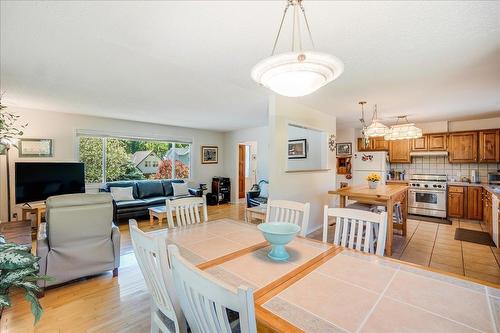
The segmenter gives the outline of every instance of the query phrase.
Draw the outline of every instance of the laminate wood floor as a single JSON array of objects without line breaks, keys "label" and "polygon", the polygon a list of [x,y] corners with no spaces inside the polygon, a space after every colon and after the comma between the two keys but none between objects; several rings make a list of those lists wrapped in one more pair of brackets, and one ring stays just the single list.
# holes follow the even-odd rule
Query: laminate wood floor
[{"label": "laminate wood floor", "polygon": [[[29,306],[19,294],[13,297],[14,306],[4,312],[0,322],[0,332],[126,332],[149,332],[150,322],[149,296],[134,256],[127,224],[121,224],[120,228],[121,232],[121,264],[118,278],[112,278],[111,271],[95,277],[80,280],[63,286],[47,290],[45,297],[40,299],[45,311],[39,324],[33,328],[33,320]],[[500,250],[486,246],[457,241],[453,239],[455,228],[459,227],[481,230],[480,223],[456,220],[451,226],[420,221],[408,220],[408,236],[404,238],[397,235],[394,244],[394,257],[403,260],[500,284]],[[208,206],[209,220],[228,218],[244,220],[244,204],[234,205]],[[149,226],[149,220],[140,220],[139,227],[145,231],[155,230],[166,227],[166,222],[160,227],[156,221],[154,226]],[[309,235],[313,238],[321,239],[321,230]]]}]

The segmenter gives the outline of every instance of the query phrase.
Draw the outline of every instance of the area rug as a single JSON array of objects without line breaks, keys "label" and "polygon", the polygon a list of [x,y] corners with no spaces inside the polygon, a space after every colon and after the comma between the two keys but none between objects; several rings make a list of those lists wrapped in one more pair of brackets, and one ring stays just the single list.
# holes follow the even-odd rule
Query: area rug
[{"label": "area rug", "polygon": [[443,224],[451,225],[452,223],[451,221],[445,218],[440,218],[424,216],[409,214],[408,214],[407,218],[409,219],[421,221],[430,222],[436,223]]},{"label": "area rug", "polygon": [[493,241],[489,234],[489,233],[481,231],[471,230],[469,229],[457,228],[455,232],[455,240],[465,241],[468,242],[495,247],[496,246]]}]

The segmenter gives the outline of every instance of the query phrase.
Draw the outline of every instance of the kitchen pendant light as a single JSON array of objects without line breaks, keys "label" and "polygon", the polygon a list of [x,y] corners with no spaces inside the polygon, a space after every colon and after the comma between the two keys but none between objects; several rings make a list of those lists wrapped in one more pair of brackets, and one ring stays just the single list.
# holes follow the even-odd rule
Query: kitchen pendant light
[{"label": "kitchen pendant light", "polygon": [[[272,51],[271,56],[262,60],[253,67],[251,74],[253,80],[279,94],[290,97],[298,97],[310,94],[339,77],[343,71],[343,63],[337,58],[329,54],[312,50],[306,51],[302,50],[302,41],[300,35],[300,12],[301,12],[307,29],[312,47],[314,50],[314,44],[304,8],[302,4],[302,0],[287,0],[287,4],[284,11]],[[293,9],[293,21],[292,44],[291,51],[274,55],[276,48],[287,12],[291,5]]]},{"label": "kitchen pendant light", "polygon": [[383,124],[378,120],[377,107],[376,103],[374,106],[374,110],[372,118],[372,123],[367,127],[366,132],[368,137],[378,137],[383,136],[387,134],[389,130],[389,128]]},{"label": "kitchen pendant light", "polygon": [[[422,130],[414,125],[413,123],[409,123],[406,116],[398,116],[398,120],[396,125],[391,126],[388,132],[384,137],[385,140],[392,140],[413,139],[422,137]],[[404,119],[407,123],[399,124],[400,119]]]}]

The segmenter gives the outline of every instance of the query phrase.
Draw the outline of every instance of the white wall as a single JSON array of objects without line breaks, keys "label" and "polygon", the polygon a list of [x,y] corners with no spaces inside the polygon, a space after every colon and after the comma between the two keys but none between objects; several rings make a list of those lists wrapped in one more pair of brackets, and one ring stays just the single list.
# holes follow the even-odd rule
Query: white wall
[{"label": "white wall", "polygon": [[322,152],[324,151],[327,138],[323,132],[290,125],[288,127],[288,140],[306,139],[306,152],[307,150],[306,158],[302,159],[288,159],[287,164],[288,170],[317,170],[325,168],[326,161]]},{"label": "white wall", "polygon": [[253,148],[257,156],[257,167],[256,176],[257,182],[263,179],[268,180],[269,176],[268,170],[269,166],[269,129],[266,125],[261,127],[249,128],[226,132],[224,136],[224,171],[226,175],[231,178],[231,202],[238,202],[238,145],[251,142],[256,144]]},{"label": "white wall", "polygon": [[[53,139],[54,157],[50,158],[18,158],[18,153],[16,149],[11,149],[10,157],[11,163],[11,202],[15,202],[14,185],[14,163],[19,160],[26,161],[76,161],[78,157],[76,151],[77,140],[75,134],[76,130],[90,130],[124,135],[154,138],[172,138],[189,139],[193,141],[192,170],[190,184],[197,187],[200,182],[210,184],[212,176],[224,176],[223,162],[224,158],[224,133],[197,129],[153,124],[107,118],[25,109],[9,107],[9,111],[14,112],[21,116],[20,121],[29,123],[23,138],[48,138]],[[0,156],[0,220],[6,220],[7,212],[5,156]],[[214,145],[219,147],[219,164],[202,165],[200,154],[202,145]]]},{"label": "white wall", "polygon": [[287,128],[289,123],[297,124],[336,134],[336,118],[297,103],[293,99],[277,96],[271,96],[269,106],[269,123],[270,161],[269,165],[270,185],[269,190],[271,199],[284,199],[311,203],[311,212],[308,233],[322,226],[323,205],[332,203],[331,197],[327,194],[328,190],[335,189],[335,153],[328,150],[328,165],[330,170],[326,171],[296,172],[286,172],[287,160]]}]

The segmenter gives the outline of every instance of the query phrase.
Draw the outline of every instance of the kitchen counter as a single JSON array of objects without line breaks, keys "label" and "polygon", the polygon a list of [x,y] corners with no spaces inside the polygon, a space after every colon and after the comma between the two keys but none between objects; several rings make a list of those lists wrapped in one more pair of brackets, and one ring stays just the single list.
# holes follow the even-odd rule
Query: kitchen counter
[{"label": "kitchen counter", "polygon": [[494,195],[498,198],[500,199],[500,188],[496,190],[490,185],[489,184],[481,183],[476,183],[458,182],[447,182],[448,186],[458,186],[477,187],[481,187]]}]

